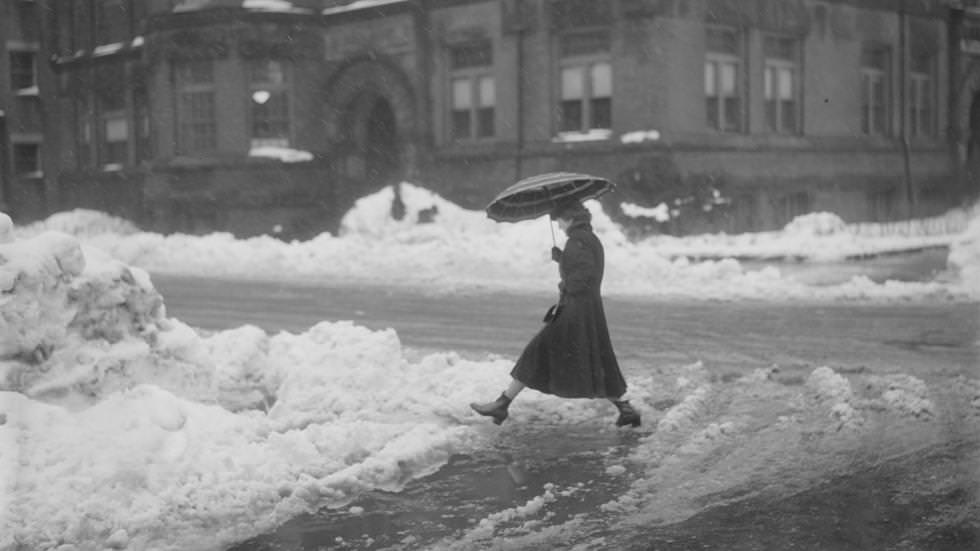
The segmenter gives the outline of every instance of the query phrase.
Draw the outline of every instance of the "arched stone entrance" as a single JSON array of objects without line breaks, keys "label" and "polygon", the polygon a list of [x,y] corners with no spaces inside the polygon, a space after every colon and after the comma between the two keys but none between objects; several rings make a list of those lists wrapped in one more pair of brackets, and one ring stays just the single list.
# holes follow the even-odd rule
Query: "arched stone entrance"
[{"label": "arched stone entrance", "polygon": [[406,74],[394,64],[375,57],[350,60],[336,71],[325,87],[327,130],[332,152],[338,160],[338,172],[347,179],[353,195],[362,195],[384,186],[396,183],[414,171],[416,122],[414,103],[415,93]]}]

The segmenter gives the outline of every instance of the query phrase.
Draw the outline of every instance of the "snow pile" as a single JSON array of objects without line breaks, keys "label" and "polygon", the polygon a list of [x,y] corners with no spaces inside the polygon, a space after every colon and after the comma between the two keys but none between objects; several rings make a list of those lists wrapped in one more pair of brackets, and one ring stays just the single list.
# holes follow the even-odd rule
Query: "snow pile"
[{"label": "snow pile", "polygon": [[951,245],[948,261],[949,266],[958,275],[958,280],[967,292],[976,297],[980,297],[980,209],[974,209],[974,215],[967,228]]},{"label": "snow pile", "polygon": [[836,234],[846,231],[847,225],[845,221],[835,214],[827,212],[816,212],[797,217],[785,226],[784,230],[787,234],[794,235],[821,236],[827,236]]},{"label": "snow pile", "polygon": [[18,235],[25,237],[42,233],[46,231],[55,231],[65,233],[80,238],[92,237],[107,234],[113,234],[119,236],[127,236],[139,232],[139,227],[127,220],[106,214],[102,212],[86,209],[74,209],[74,210],[57,213],[52,215],[43,221],[31,224],[17,229]]},{"label": "snow pile", "polygon": [[[82,238],[86,244],[103,249],[122,262],[151,272],[238,278],[348,283],[421,288],[433,293],[500,290],[523,292],[554,292],[557,273],[549,252],[553,245],[563,246],[565,237],[545,217],[518,223],[494,223],[481,211],[468,211],[419,186],[402,182],[396,191],[391,185],[359,200],[343,219],[341,235],[323,234],[309,241],[285,243],[268,235],[240,240],[225,232],[202,236],[138,233],[125,235],[101,234]],[[595,228],[606,249],[605,294],[727,299],[738,298],[768,299],[863,300],[954,299],[980,292],[948,282],[878,284],[860,276],[836,285],[812,286],[780,273],[776,267],[749,270],[730,256],[746,256],[750,258],[783,257],[838,258],[842,251],[863,252],[922,246],[922,238],[938,243],[954,239],[950,236],[858,238],[851,231],[829,235],[812,235],[828,226],[825,216],[796,224],[801,233],[777,232],[731,236],[658,237],[632,243],[595,201],[587,201]],[[703,253],[721,260],[696,262],[689,259]]]},{"label": "snow pile", "polygon": [[[453,455],[486,448],[498,430],[465,405],[507,384],[510,359],[467,360],[452,352],[409,359],[394,331],[371,331],[347,321],[322,322],[301,333],[269,334],[250,326],[203,336],[167,314],[147,274],[81,246],[66,234],[49,233],[0,245],[6,287],[2,336],[16,335],[4,343],[0,384],[0,548],[56,549],[64,543],[78,549],[219,549],[269,530],[295,516],[324,507],[345,508],[361,494],[374,490],[400,492],[408,481],[437,471]],[[827,367],[815,368],[802,387],[779,384],[762,369],[734,380],[721,379],[701,362],[629,373],[630,397],[645,417],[640,441],[628,458],[635,470],[619,465],[599,471],[618,478],[639,470],[626,496],[601,508],[605,511],[638,511],[643,521],[688,517],[716,497],[759,479],[805,484],[853,459],[882,425],[897,431],[868,444],[868,453],[881,454],[880,445],[904,446],[929,439],[940,414],[934,388],[906,374],[848,378]],[[552,528],[536,529],[567,494],[553,487],[525,503],[490,514],[462,538],[466,546],[508,533],[556,535]],[[563,424],[600,423],[605,431],[613,417],[610,404],[600,400],[562,400],[527,391],[512,409],[509,423],[548,422]],[[957,390],[968,404],[977,402],[978,381],[966,380]]]}]

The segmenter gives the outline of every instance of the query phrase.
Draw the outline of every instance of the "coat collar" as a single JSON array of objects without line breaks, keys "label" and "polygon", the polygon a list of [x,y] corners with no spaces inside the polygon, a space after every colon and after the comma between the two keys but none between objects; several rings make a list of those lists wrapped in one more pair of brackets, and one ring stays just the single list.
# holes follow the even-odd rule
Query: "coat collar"
[{"label": "coat collar", "polygon": [[586,220],[576,220],[565,231],[566,235],[571,235],[573,232],[580,231],[592,232],[592,227],[590,222]]}]

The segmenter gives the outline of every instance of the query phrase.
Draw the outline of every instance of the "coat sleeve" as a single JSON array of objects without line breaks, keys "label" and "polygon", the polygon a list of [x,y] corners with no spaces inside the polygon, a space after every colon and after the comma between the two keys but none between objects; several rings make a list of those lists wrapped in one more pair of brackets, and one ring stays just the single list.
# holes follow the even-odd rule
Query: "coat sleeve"
[{"label": "coat sleeve", "polygon": [[582,238],[571,238],[567,243],[561,259],[563,278],[563,286],[564,292],[570,295],[578,295],[588,292],[595,285],[596,273],[596,262],[593,253]]}]

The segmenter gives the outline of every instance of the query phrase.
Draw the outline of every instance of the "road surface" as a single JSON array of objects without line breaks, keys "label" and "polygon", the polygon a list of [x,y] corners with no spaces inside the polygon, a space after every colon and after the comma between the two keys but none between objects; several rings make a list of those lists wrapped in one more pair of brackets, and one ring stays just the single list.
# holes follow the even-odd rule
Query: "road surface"
[{"label": "road surface", "polygon": [[[976,304],[943,303],[898,305],[675,301],[612,297],[605,300],[612,336],[627,378],[657,365],[702,362],[722,379],[742,377],[758,368],[779,367],[777,374],[787,385],[798,385],[817,367],[826,365],[841,373],[912,373],[934,388],[949,387],[960,376],[978,378],[980,313]],[[828,549],[963,550],[980,548],[976,479],[980,450],[974,434],[879,462],[873,468],[844,473],[797,494],[769,502],[754,497],[707,509],[682,522],[619,534],[584,534],[595,550],[614,540],[616,549]],[[423,549],[471,527],[472,521],[528,501],[549,481],[569,485],[588,480],[587,490],[551,509],[553,524],[588,513],[625,490],[623,478],[601,474],[603,461],[630,453],[638,439],[627,431],[597,431],[595,427],[557,427],[528,424],[503,430],[494,447],[477,456],[456,456],[436,474],[413,482],[400,493],[373,492],[355,503],[366,512],[353,516],[345,510],[325,510],[295,519],[274,532],[237,545],[228,551],[339,549]],[[488,354],[516,357],[553,299],[548,293],[440,296],[404,290],[214,280],[157,275],[152,280],[165,299],[169,315],[201,329],[218,330],[250,323],[269,331],[301,332],[321,320],[351,320],[373,329],[395,328],[405,347],[420,352],[452,350],[481,360]]]}]

